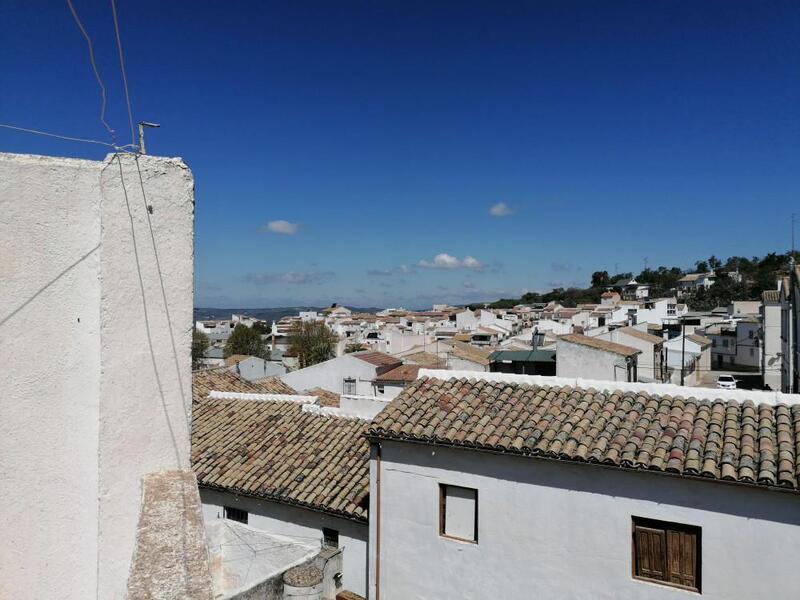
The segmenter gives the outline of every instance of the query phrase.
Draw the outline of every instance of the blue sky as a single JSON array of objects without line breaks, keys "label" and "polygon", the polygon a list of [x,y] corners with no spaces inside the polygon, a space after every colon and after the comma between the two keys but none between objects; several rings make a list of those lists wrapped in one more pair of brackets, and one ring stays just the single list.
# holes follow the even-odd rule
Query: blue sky
[{"label": "blue sky", "polygon": [[[698,257],[759,254],[788,250],[790,213],[798,208],[800,160],[800,6],[795,2],[411,2],[157,2],[117,0],[135,119],[160,122],[163,128],[148,135],[148,153],[184,157],[196,178],[196,305],[249,307],[341,303],[363,306],[423,306],[435,301],[465,302],[587,282],[593,269],[641,270],[643,263],[689,266]],[[0,0],[0,122],[76,136],[107,139],[99,118],[99,92],[88,62],[86,46],[65,2]],[[130,138],[109,3],[75,0],[75,6],[94,41],[100,72],[109,91],[108,118],[124,143]],[[1,151],[103,158],[103,148],[0,130]]]}]

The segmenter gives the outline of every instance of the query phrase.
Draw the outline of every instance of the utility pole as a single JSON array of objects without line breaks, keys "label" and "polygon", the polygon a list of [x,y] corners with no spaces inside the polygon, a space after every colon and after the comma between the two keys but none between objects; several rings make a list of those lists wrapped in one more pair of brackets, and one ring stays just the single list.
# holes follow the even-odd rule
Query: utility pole
[{"label": "utility pole", "polygon": [[139,129],[139,153],[143,155],[146,154],[145,148],[144,131],[144,127],[155,128],[160,128],[160,124],[142,121],[138,123]]},{"label": "utility pole", "polygon": [[644,270],[646,271],[648,267],[648,259],[646,256],[644,259]]}]

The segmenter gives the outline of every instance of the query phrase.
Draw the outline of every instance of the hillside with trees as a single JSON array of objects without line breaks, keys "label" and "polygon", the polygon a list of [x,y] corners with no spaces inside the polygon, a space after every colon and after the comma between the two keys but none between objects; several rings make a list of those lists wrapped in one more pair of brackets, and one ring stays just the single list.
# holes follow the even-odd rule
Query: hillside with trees
[{"label": "hillside with trees", "polygon": [[[601,294],[616,281],[633,277],[640,283],[651,284],[650,297],[674,296],[678,280],[688,273],[714,271],[717,276],[715,284],[706,290],[700,290],[683,298],[692,310],[710,310],[717,306],[725,306],[735,300],[758,299],[763,291],[776,288],[778,278],[788,274],[791,253],[770,253],[762,257],[751,257],[733,256],[724,261],[713,255],[697,261],[692,271],[673,266],[662,266],[644,269],[639,273],[626,272],[611,274],[604,270],[593,272],[588,287],[556,288],[546,293],[529,292],[519,298],[503,299],[487,304],[491,308],[509,308],[516,305],[555,301],[566,307],[574,307],[579,304],[590,303],[599,303]],[[738,272],[741,277],[741,283],[727,275],[732,272]],[[795,261],[800,254],[795,251]]]}]

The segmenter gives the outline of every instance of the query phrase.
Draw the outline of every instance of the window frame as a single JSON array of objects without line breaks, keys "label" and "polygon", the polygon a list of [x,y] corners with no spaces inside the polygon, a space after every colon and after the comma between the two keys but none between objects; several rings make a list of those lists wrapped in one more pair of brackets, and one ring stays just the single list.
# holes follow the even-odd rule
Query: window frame
[{"label": "window frame", "polygon": [[[357,394],[357,379],[353,377],[343,377],[343,395],[353,395]],[[352,389],[354,391],[348,391],[348,389]],[[348,387],[352,385],[352,388]]]},{"label": "window frame", "polygon": [[[631,575],[634,580],[641,581],[678,589],[702,595],[702,527],[644,517],[631,516]],[[636,534],[637,527],[659,530],[664,533],[665,544],[667,544],[668,531],[693,534],[695,542],[694,587],[680,584],[664,579],[644,576],[637,573],[637,557]],[[665,577],[668,577],[669,553],[667,546],[665,545],[663,558]]]},{"label": "window frame", "polygon": [[[439,483],[439,536],[446,539],[478,545],[479,531],[478,527],[479,523],[479,496],[478,489],[458,485]],[[446,491],[448,487],[473,491],[475,495],[474,514],[474,532],[473,539],[464,538],[446,533]]]}]

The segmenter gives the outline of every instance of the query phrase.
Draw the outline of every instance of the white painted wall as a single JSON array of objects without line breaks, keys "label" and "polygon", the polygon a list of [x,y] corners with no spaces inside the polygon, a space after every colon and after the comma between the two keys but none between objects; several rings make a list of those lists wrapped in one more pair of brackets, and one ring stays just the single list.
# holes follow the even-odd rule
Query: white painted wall
[{"label": "white painted wall", "polygon": [[625,358],[618,354],[564,341],[559,339],[556,345],[556,377],[579,377],[589,379],[597,379],[615,381],[627,381],[627,370]]},{"label": "white painted wall", "polygon": [[781,390],[783,365],[782,344],[782,307],[780,303],[765,303],[762,308],[763,339],[762,348],[762,372],[765,384],[773,390]]},{"label": "white painted wall", "polygon": [[[0,388],[5,392],[0,410],[0,493],[9,506],[0,519],[0,533],[6,542],[0,549],[0,597],[71,598],[120,598],[124,597],[140,508],[142,475],[150,472],[189,467],[190,351],[192,322],[193,180],[188,168],[178,159],[140,157],[144,186],[153,212],[149,221],[132,155],[121,158],[128,199],[125,203],[118,163],[0,154],[0,279],[5,283],[0,299]],[[163,278],[159,278],[154,241]]]},{"label": "white painted wall", "polygon": [[[0,302],[0,390],[0,494],[6,506],[0,515],[0,598],[95,598],[98,523],[97,490],[98,417],[100,396],[100,226],[98,162],[0,154]],[[64,596],[64,582],[71,582],[72,592]]]},{"label": "white painted wall", "polygon": [[[656,474],[623,472],[594,465],[580,465],[420,445],[382,442],[381,490],[380,599],[409,598],[452,600],[492,598],[574,598],[620,600],[680,600],[695,596],[713,600],[794,599],[800,586],[800,571],[795,567],[800,550],[800,496],[715,482],[693,481]],[[631,578],[631,517],[646,517],[702,527],[702,596]],[[475,488],[479,496],[478,544],[466,543],[438,536],[439,483]],[[372,461],[370,552],[370,598],[375,599],[376,470]]]},{"label": "white painted wall", "polygon": [[376,367],[370,363],[359,359],[351,355],[345,355],[308,367],[287,373],[279,378],[298,391],[307,390],[318,387],[337,393],[343,393],[343,380],[347,377],[356,378],[356,395],[373,395],[372,382],[376,376]]},{"label": "white painted wall", "polygon": [[214,519],[223,518],[223,506],[233,506],[249,513],[248,523],[250,527],[270,533],[303,539],[321,541],[323,527],[331,528],[339,531],[339,545],[343,550],[343,588],[365,596],[367,584],[368,528],[366,524],[299,507],[220,491],[201,488],[200,493],[203,506],[203,516],[206,523],[211,523]]},{"label": "white painted wall", "polygon": [[283,364],[263,359],[259,357],[249,357],[230,367],[230,370],[236,373],[249,381],[261,379],[274,376],[280,376],[286,374],[286,369]]}]

